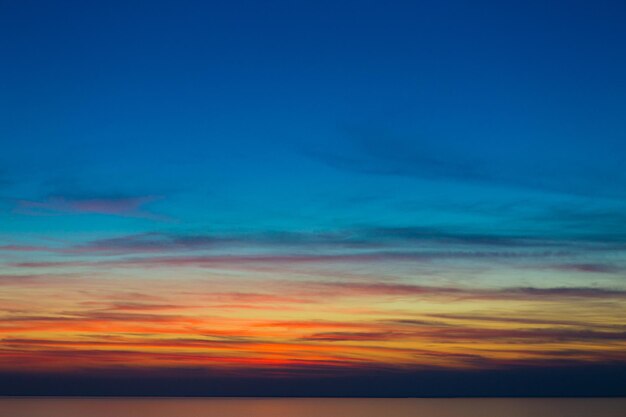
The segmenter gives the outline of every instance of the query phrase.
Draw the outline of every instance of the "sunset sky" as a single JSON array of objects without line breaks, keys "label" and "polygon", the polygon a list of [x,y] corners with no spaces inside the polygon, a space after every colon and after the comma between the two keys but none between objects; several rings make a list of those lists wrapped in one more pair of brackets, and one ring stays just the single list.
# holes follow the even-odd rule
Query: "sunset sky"
[{"label": "sunset sky", "polygon": [[[1,0],[0,13],[0,393],[79,393],[86,380],[108,393],[133,380],[129,393],[280,394],[282,389],[301,395],[324,393],[323,386],[356,395],[488,392],[532,380],[537,394],[551,393],[546,374],[559,376],[563,394],[626,393],[626,8],[624,1],[205,1],[59,1]],[[180,391],[162,390],[167,381],[179,381]],[[459,389],[454,381],[471,381]]]}]

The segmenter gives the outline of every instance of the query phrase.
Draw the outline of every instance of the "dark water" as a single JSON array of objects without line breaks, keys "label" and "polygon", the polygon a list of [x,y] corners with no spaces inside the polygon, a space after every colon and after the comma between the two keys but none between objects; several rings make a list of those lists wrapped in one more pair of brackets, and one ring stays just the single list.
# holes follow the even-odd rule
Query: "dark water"
[{"label": "dark water", "polygon": [[57,398],[53,399],[33,398],[0,398],[0,416],[7,417],[203,417],[207,416],[228,417],[416,417],[626,417],[626,398],[616,399],[272,399],[250,398],[202,398],[192,399],[170,398],[155,399],[145,398],[113,398],[97,399]]}]

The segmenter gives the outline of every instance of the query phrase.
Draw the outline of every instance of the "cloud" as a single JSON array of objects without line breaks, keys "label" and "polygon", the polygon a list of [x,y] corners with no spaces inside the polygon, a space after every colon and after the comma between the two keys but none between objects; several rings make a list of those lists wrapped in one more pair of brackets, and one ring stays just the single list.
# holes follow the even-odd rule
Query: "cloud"
[{"label": "cloud", "polygon": [[265,293],[241,292],[214,292],[205,295],[205,298],[215,301],[231,303],[229,302],[238,302],[244,305],[265,304],[273,304],[277,306],[280,306],[284,304],[305,304],[314,303],[315,301],[309,298],[303,297],[298,297]]},{"label": "cloud", "polygon": [[180,250],[187,251],[197,249],[203,249],[212,248],[219,244],[227,243],[230,239],[209,235],[186,235],[156,232],[138,234],[121,236],[112,238],[100,239],[70,247],[68,251],[92,253],[113,253],[111,254],[126,253],[161,252],[176,251]]},{"label": "cloud", "polygon": [[610,264],[594,263],[572,263],[570,264],[557,264],[548,266],[552,269],[569,272],[591,273],[610,274],[618,273],[624,271],[624,268],[619,266]]},{"label": "cloud", "polygon": [[372,129],[352,129],[345,131],[346,145],[343,150],[330,151],[308,150],[307,154],[326,163],[331,166],[339,169],[368,174],[402,176],[436,179],[445,178],[482,179],[484,175],[474,161],[456,157],[452,157],[450,153],[437,153],[425,138],[416,137],[411,140],[402,139],[388,131]]},{"label": "cloud", "polygon": [[[524,151],[533,154],[521,155],[509,146],[495,142],[484,148],[476,148],[472,142],[458,137],[434,137],[430,135],[418,135],[402,136],[385,129],[370,128],[366,129],[347,129],[343,131],[344,141],[336,146],[334,150],[321,150],[311,147],[303,152],[307,155],[339,170],[362,174],[407,177],[434,180],[450,180],[466,183],[475,183],[531,189],[576,195],[621,198],[625,197],[626,181],[619,164],[611,155],[605,155],[600,159],[588,159],[584,167],[575,159],[565,158],[557,143],[549,144],[542,140],[526,139]],[[576,152],[592,154],[583,147]],[[558,169],[555,163],[558,158]],[[606,161],[614,162],[607,165]]]},{"label": "cloud", "polygon": [[335,248],[365,248],[377,245],[379,243],[359,237],[351,230],[340,230],[314,233],[285,231],[272,231],[248,233],[228,233],[228,232],[196,234],[156,232],[128,235],[96,240],[68,248],[68,251],[85,252],[117,253],[121,252],[128,253],[184,251],[233,247],[261,247],[318,248],[326,247]]},{"label": "cloud", "polygon": [[180,333],[182,328],[189,331],[196,326],[204,324],[202,319],[195,317],[178,314],[162,314],[148,313],[144,311],[131,311],[103,309],[99,310],[73,311],[64,311],[51,314],[8,315],[0,318],[0,333],[17,334],[21,332],[51,331],[56,332],[107,332],[112,334],[129,332],[148,333],[152,332],[176,334]]},{"label": "cloud", "polygon": [[352,341],[380,341],[395,340],[410,337],[415,335],[411,333],[389,332],[323,332],[321,333],[316,333],[303,338],[301,340],[314,341],[337,342]]},{"label": "cloud", "polygon": [[551,251],[551,253],[564,253],[579,250],[599,251],[605,249],[614,251],[614,247],[601,240],[578,237],[571,239],[555,236],[491,233],[479,233],[441,227],[419,226],[386,226],[358,225],[353,227],[310,232],[292,231],[239,232],[193,233],[150,232],[95,240],[70,247],[66,251],[75,251],[111,253],[184,251],[233,247],[266,247],[297,250],[301,252],[306,250],[343,249],[345,253],[367,252],[389,250],[405,252],[412,248],[440,249],[444,252],[476,250],[487,253],[506,252],[532,255],[531,251]]},{"label": "cloud", "polygon": [[[424,316],[439,319],[458,321],[462,321],[496,323],[509,323],[525,325],[540,325],[563,326],[584,327],[591,325],[585,322],[579,321],[550,318],[518,317],[512,317],[500,315],[457,314],[435,313],[429,313]],[[619,329],[623,329],[623,327],[593,323],[593,327],[611,330]],[[397,320],[393,322],[399,322]]]},{"label": "cloud", "polygon": [[0,251],[7,252],[47,252],[55,250],[49,247],[41,246],[17,245],[0,245]]},{"label": "cloud", "polygon": [[174,304],[152,304],[148,303],[126,302],[116,302],[105,306],[105,310],[118,311],[152,311],[173,310],[177,310],[194,308],[195,306],[184,305]]},{"label": "cloud", "polygon": [[582,329],[541,328],[525,329],[507,329],[464,327],[424,330],[418,334],[423,337],[432,338],[441,341],[446,341],[461,340],[465,341],[496,340],[502,339],[511,340],[525,340],[529,343],[579,342],[584,341],[590,342],[597,341],[626,341],[626,331],[615,331],[611,332]]},{"label": "cloud", "polygon": [[42,200],[16,200],[14,211],[19,214],[32,215],[75,214],[95,214],[128,217],[146,218],[156,220],[163,220],[165,217],[153,213],[147,210],[145,206],[162,198],[161,196],[150,195],[142,196],[116,195],[103,195],[95,194],[93,195],[50,195]]},{"label": "cloud", "polygon": [[19,287],[26,286],[38,286],[43,284],[41,283],[52,282],[58,283],[67,282],[68,278],[75,277],[78,275],[72,274],[0,274],[0,286],[15,286]]},{"label": "cloud", "polygon": [[361,262],[371,263],[388,262],[415,262],[422,263],[436,260],[459,259],[487,260],[506,259],[519,259],[552,257],[558,254],[553,252],[527,253],[484,251],[430,251],[398,252],[389,251],[385,252],[364,252],[342,253],[312,254],[308,253],[302,254],[297,253],[256,255],[209,255],[187,256],[154,256],[136,257],[90,261],[77,260],[65,261],[38,261],[12,262],[7,265],[18,268],[38,268],[97,267],[124,268],[130,267],[153,268],[202,268],[262,270],[267,267],[306,265],[324,265]]},{"label": "cloud", "polygon": [[[508,234],[473,233],[421,226],[364,226],[311,232],[290,232],[272,231],[244,233],[221,232],[203,233],[147,232],[92,240],[81,243],[62,243],[57,241],[51,246],[36,244],[12,244],[0,245],[0,252],[48,252],[56,256],[7,259],[5,266],[21,269],[26,267],[28,273],[46,269],[53,271],[76,269],[80,271],[137,268],[193,268],[249,271],[253,273],[287,273],[333,277],[357,278],[382,273],[373,269],[367,272],[361,267],[366,264],[378,267],[394,265],[383,273],[393,275],[418,266],[422,269],[431,268],[501,268],[569,272],[583,274],[618,274],[625,269],[614,257],[599,257],[604,252],[615,253],[614,245],[592,240],[553,238]],[[446,289],[446,293],[452,297],[453,289]],[[493,294],[482,294],[487,298]]]},{"label": "cloud", "polygon": [[282,328],[291,331],[322,329],[370,329],[374,326],[372,323],[364,321],[360,322],[348,321],[314,320],[276,320],[274,321],[263,321],[254,323],[253,327],[259,327]]},{"label": "cloud", "polygon": [[494,341],[520,341],[524,343],[539,344],[569,342],[626,341],[626,331],[622,329],[614,329],[610,331],[599,331],[595,329],[581,328],[576,329],[556,327],[526,328],[500,328],[469,326],[436,325],[420,326],[393,326],[401,322],[389,321],[378,324],[372,322],[372,331],[350,331],[318,332],[304,336],[301,340],[325,342],[374,342],[397,341],[407,339],[419,340],[446,344],[462,342],[472,342],[477,343],[485,340]]},{"label": "cloud", "polygon": [[393,283],[367,283],[345,282],[312,282],[308,284],[313,288],[331,290],[326,293],[336,296],[373,296],[439,297],[453,298],[471,300],[484,300],[488,299],[499,300],[555,300],[577,298],[599,299],[626,298],[626,290],[590,287],[554,287],[550,288],[526,287],[513,287],[492,289],[488,288],[446,287]]},{"label": "cloud", "polygon": [[546,288],[521,287],[511,288],[496,291],[497,295],[504,295],[514,298],[518,295],[522,297],[527,297],[532,298],[536,297],[543,298],[620,298],[626,297],[626,290],[589,287],[568,287]]}]

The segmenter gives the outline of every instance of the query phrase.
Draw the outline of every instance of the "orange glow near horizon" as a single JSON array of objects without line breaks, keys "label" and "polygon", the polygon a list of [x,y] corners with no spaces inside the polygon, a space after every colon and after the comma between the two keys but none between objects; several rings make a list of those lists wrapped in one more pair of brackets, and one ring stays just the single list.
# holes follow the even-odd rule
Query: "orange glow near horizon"
[{"label": "orange glow near horizon", "polygon": [[165,281],[153,280],[147,286],[135,278],[130,284],[118,278],[71,279],[37,278],[29,285],[4,281],[2,288],[3,315],[0,319],[0,371],[23,371],[26,363],[29,372],[72,371],[91,369],[151,369],[190,368],[237,374],[256,369],[278,374],[295,374],[299,369],[322,375],[366,369],[424,369],[433,367],[447,369],[489,369],[507,366],[553,364],[565,360],[586,363],[626,360],[626,345],[619,330],[624,323],[613,312],[626,307],[623,298],[606,299],[582,298],[569,295],[545,299],[504,294],[502,299],[489,298],[476,289],[463,294],[443,289],[439,290],[356,282],[334,287],[325,281],[289,282],[277,279],[260,283],[241,278],[225,280],[182,278]]}]

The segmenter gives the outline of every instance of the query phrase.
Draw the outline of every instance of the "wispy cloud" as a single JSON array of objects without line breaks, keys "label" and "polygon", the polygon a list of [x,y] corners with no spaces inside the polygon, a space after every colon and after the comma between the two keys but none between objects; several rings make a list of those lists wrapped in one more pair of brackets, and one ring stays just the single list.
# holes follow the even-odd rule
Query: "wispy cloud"
[{"label": "wispy cloud", "polygon": [[450,287],[429,286],[395,283],[366,283],[344,282],[312,282],[310,287],[331,290],[329,293],[338,296],[426,296],[454,298],[470,300],[470,299],[495,300],[554,300],[576,298],[602,299],[607,298],[626,298],[626,289],[615,289],[588,287],[551,287],[545,288],[532,287],[484,288]]},{"label": "wispy cloud", "polygon": [[167,217],[155,214],[147,210],[146,206],[162,198],[161,196],[148,195],[144,196],[114,195],[95,195],[51,195],[41,200],[28,200],[22,199],[16,201],[14,211],[19,214],[32,215],[75,214],[96,214],[129,217],[134,217],[151,219],[156,220],[162,220]]},{"label": "wispy cloud", "polygon": [[591,273],[608,274],[612,274],[621,272],[625,270],[623,267],[614,264],[604,263],[568,263],[564,264],[559,264],[549,265],[549,268],[562,271],[569,272]]},{"label": "wispy cloud", "polygon": [[595,329],[614,330],[626,330],[626,325],[622,326],[618,326],[610,324],[595,323],[589,323],[582,320],[570,320],[558,318],[517,317],[498,315],[463,314],[441,313],[427,313],[425,317],[441,320],[451,320],[453,321],[486,323],[505,324],[510,323],[518,325],[525,325],[562,326],[569,326],[579,328],[584,328],[592,325]]},{"label": "wispy cloud", "polygon": [[328,229],[313,232],[297,231],[269,230],[261,232],[233,232],[193,233],[151,232],[95,240],[76,245],[68,249],[99,252],[160,252],[208,249],[236,246],[281,248],[302,250],[313,249],[378,250],[417,247],[422,248],[428,247],[435,248],[467,250],[473,248],[489,251],[514,251],[547,250],[560,251],[580,249],[602,250],[615,248],[596,238],[585,239],[584,236],[568,237],[537,234],[480,233],[453,228],[412,225],[399,226],[356,225],[349,228]]},{"label": "wispy cloud", "polygon": [[162,267],[175,268],[225,268],[240,269],[244,266],[271,266],[309,264],[328,265],[332,264],[362,262],[374,263],[381,262],[428,262],[436,260],[472,260],[495,260],[540,258],[548,258],[568,254],[548,251],[542,252],[519,253],[508,251],[460,251],[412,251],[408,252],[390,251],[376,251],[344,253],[326,253],[318,254],[310,253],[300,254],[296,253],[252,255],[208,255],[186,256],[181,255],[139,256],[129,258],[96,260],[96,261],[77,260],[59,261],[38,261],[14,262],[7,264],[13,267],[22,268],[86,267],[110,267],[114,268],[131,267],[156,268]]},{"label": "wispy cloud", "polygon": [[521,158],[507,147],[500,147],[493,143],[485,158],[485,148],[479,152],[468,145],[461,137],[434,137],[427,135],[399,135],[389,130],[372,128],[367,128],[343,130],[344,143],[332,150],[307,149],[306,154],[328,165],[341,170],[364,174],[421,178],[509,186],[577,195],[598,195],[623,199],[626,188],[626,180],[618,164],[609,164],[593,161],[584,169],[574,160],[561,159],[559,169],[555,170],[548,155],[557,148],[546,147],[539,141],[527,140],[527,148],[537,150],[533,158]]},{"label": "wispy cloud", "polygon": [[528,329],[505,329],[460,327],[454,328],[447,327],[439,329],[429,328],[411,332],[336,332],[314,333],[303,340],[332,342],[383,341],[409,339],[435,340],[439,342],[501,340],[520,340],[532,343],[549,343],[573,341],[579,342],[590,341],[626,341],[626,332],[606,332],[590,330],[579,330],[550,328]]}]

